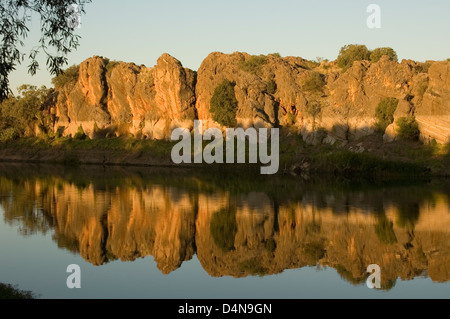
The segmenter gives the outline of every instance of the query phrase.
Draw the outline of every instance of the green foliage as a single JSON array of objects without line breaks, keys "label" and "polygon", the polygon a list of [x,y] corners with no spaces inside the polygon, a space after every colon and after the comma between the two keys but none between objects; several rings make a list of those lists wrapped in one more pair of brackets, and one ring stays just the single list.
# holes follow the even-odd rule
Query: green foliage
[{"label": "green foliage", "polygon": [[241,70],[254,74],[255,74],[262,69],[261,68],[266,62],[267,64],[267,57],[263,55],[258,55],[260,56],[252,56],[248,59],[243,61],[240,61],[239,66]]},{"label": "green foliage", "polygon": [[234,250],[235,248],[234,244],[237,231],[236,213],[236,209],[221,209],[213,215],[210,225],[210,231],[213,239],[215,243],[222,251],[227,252]]},{"label": "green foliage", "polygon": [[[53,75],[58,75],[68,60],[67,55],[79,46],[79,36],[76,28],[70,26],[79,24],[77,15],[70,15],[67,10],[69,5],[75,4],[79,5],[80,13],[84,13],[84,5],[91,0],[61,0],[57,1],[39,0],[13,0],[0,2],[1,17],[0,22],[0,36],[2,40],[2,48],[0,52],[0,102],[7,98],[10,92],[9,83],[9,76],[23,60],[26,55],[29,59],[28,72],[33,76],[39,68],[38,55],[43,52],[49,72]],[[37,43],[25,45],[24,41],[28,38],[31,27],[37,27],[40,35]],[[32,19],[41,22],[32,26]],[[32,48],[28,51],[23,52],[23,48]]]},{"label": "green foliage", "polygon": [[388,126],[394,122],[394,114],[397,108],[399,101],[398,99],[392,97],[388,97],[381,100],[376,109],[377,127],[380,131],[384,132]]},{"label": "green foliage", "polygon": [[120,62],[116,61],[112,60],[114,61],[108,61],[107,65],[106,66],[106,74],[109,75],[110,75],[112,71]]},{"label": "green foliage", "polygon": [[262,265],[262,261],[261,258],[255,257],[254,257],[240,263],[239,266],[240,271],[247,274],[254,276],[256,276],[256,275],[261,277],[267,274],[268,270]]},{"label": "green foliage", "polygon": [[416,68],[415,68],[417,72],[422,73],[428,73],[430,66],[431,68],[432,63],[428,62],[424,62],[426,63],[417,63],[417,64]]},{"label": "green foliage", "polygon": [[413,174],[418,176],[427,174],[427,167],[420,163],[387,159],[382,158],[370,153],[356,153],[345,150],[340,150],[325,154],[321,154],[316,160],[316,164],[321,167],[328,167],[328,170],[345,174],[351,174],[356,175],[362,172],[366,177],[368,173],[374,175],[388,173],[396,175],[408,174]]},{"label": "green foliage", "polygon": [[276,58],[281,58],[281,57],[280,53],[276,52],[277,53],[272,53],[268,55]]},{"label": "green foliage", "polygon": [[0,130],[3,130],[7,128],[13,128],[21,137],[28,131],[33,131],[34,126],[37,122],[42,125],[44,124],[41,109],[48,108],[49,98],[52,91],[43,86],[38,89],[34,86],[28,85],[23,85],[18,88],[19,96],[15,97],[10,96],[8,99],[4,100],[0,107]]},{"label": "green foliage", "polygon": [[56,88],[60,88],[64,87],[69,84],[74,84],[78,81],[79,75],[79,66],[75,65],[73,65],[65,70],[61,73],[52,79],[52,83],[55,87]]},{"label": "green foliage", "polygon": [[307,114],[311,116],[313,119],[313,130],[317,129],[316,128],[316,120],[322,111],[322,104],[318,101],[315,100],[311,101],[307,104],[306,109]]},{"label": "green foliage", "polygon": [[429,85],[427,81],[423,81],[425,82],[420,83],[418,87],[418,93],[420,97],[423,97],[428,88]]},{"label": "green foliage", "polygon": [[266,241],[265,240],[264,246],[265,244],[265,249],[270,252],[273,253],[275,252],[277,245],[274,239],[270,239]]},{"label": "green foliage", "polygon": [[363,60],[370,60],[370,52],[365,45],[351,44],[353,45],[346,45],[341,48],[337,61],[338,66],[345,72],[347,70],[353,65],[353,62]]},{"label": "green foliage", "polygon": [[320,102],[315,100],[313,100],[308,103],[306,107],[306,112],[315,119],[320,114],[322,110],[322,106]]},{"label": "green foliage", "polygon": [[268,79],[266,82],[266,91],[267,93],[272,95],[276,93],[277,89],[277,85],[275,81],[272,79]]},{"label": "green foliage", "polygon": [[414,116],[409,116],[407,117],[402,117],[397,120],[398,132],[399,137],[403,139],[410,140],[418,140],[420,135],[419,127],[417,122],[416,121]]},{"label": "green foliage", "polygon": [[9,127],[1,131],[0,132],[0,142],[4,142],[3,143],[13,140],[14,140],[20,137],[20,133],[16,129],[12,127]]},{"label": "green foliage", "polygon": [[377,62],[385,55],[386,55],[393,61],[398,62],[398,58],[397,54],[392,48],[388,47],[384,47],[380,48],[374,49],[370,56],[370,61],[373,62]]},{"label": "green foliage", "polygon": [[417,223],[419,219],[420,213],[420,206],[418,202],[407,202],[409,203],[404,203],[398,208],[397,225],[400,227],[410,229],[414,229],[414,228]]},{"label": "green foliage", "polygon": [[317,92],[323,92],[323,89],[326,84],[326,83],[323,77],[320,73],[316,72],[312,72],[309,77],[304,83],[302,88],[306,91]]},{"label": "green foliage", "polygon": [[352,273],[351,271],[347,270],[348,269],[344,266],[340,264],[339,264],[335,266],[335,268],[340,277],[353,285],[357,285],[361,284],[366,281],[366,278],[355,278]]},{"label": "green foliage", "polygon": [[321,127],[316,130],[315,135],[316,139],[321,142],[328,136],[328,132],[325,128]]},{"label": "green foliage", "polygon": [[323,57],[317,56],[316,58],[316,62],[320,65],[321,63],[325,61],[326,62],[328,62],[328,60]]},{"label": "green foliage", "polygon": [[385,244],[393,244],[398,242],[397,238],[393,229],[393,222],[387,219],[386,215],[384,214],[379,217],[378,216],[378,221],[376,225],[375,226],[375,232],[377,236],[380,241],[381,242]]},{"label": "green foliage", "polygon": [[224,126],[233,127],[237,124],[236,118],[236,114],[238,107],[238,102],[235,96],[235,83],[225,79],[215,90],[210,102],[210,111],[212,114],[213,120],[219,123]]},{"label": "green foliage", "polygon": [[320,241],[316,241],[305,243],[302,245],[303,251],[303,256],[308,264],[308,265],[315,266],[318,262],[321,259],[325,256],[326,252],[326,250],[324,244],[322,240],[318,240]]},{"label": "green foliage", "polygon": [[16,299],[14,300],[23,299],[34,299],[36,296],[30,291],[24,291],[20,290],[16,287],[9,284],[6,284],[0,283],[0,299]]},{"label": "green foliage", "polygon": [[75,140],[84,140],[88,137],[87,136],[84,131],[82,127],[82,126],[81,124],[78,128],[77,132],[74,137]]}]

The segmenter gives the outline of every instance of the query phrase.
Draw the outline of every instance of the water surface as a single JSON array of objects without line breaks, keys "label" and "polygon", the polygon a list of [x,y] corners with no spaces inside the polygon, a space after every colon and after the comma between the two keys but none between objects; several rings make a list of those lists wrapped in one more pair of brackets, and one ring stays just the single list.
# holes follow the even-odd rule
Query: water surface
[{"label": "water surface", "polygon": [[[32,291],[43,298],[360,298],[450,298],[450,185],[443,181],[409,180],[382,182],[340,179],[333,177],[304,179],[288,176],[262,176],[248,172],[206,171],[154,168],[132,168],[85,166],[74,168],[58,166],[0,164],[0,282],[18,285],[20,289]],[[366,287],[367,267],[370,263],[381,266],[381,290],[371,290]],[[67,267],[70,263],[81,266],[82,289],[67,289]]]}]

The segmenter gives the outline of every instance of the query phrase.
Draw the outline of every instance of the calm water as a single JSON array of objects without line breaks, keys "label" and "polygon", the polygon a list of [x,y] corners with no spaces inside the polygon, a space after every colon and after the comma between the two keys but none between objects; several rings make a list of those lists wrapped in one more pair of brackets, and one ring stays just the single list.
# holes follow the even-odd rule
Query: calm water
[{"label": "calm water", "polygon": [[[0,282],[13,284],[24,290],[30,290],[44,298],[322,298],[450,298],[450,186],[442,181],[400,181],[385,183],[339,180],[329,178],[304,180],[296,177],[266,177],[238,172],[217,173],[170,169],[81,167],[77,168],[0,164]],[[381,266],[381,290],[372,290],[366,287],[367,267],[370,263]],[[81,289],[67,289],[67,267],[70,263],[81,266]]]}]

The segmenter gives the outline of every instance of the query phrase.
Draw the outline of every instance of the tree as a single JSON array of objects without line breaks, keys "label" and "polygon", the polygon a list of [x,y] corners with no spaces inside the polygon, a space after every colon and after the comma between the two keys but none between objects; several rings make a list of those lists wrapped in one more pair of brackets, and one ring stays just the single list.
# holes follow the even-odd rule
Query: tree
[{"label": "tree", "polygon": [[406,117],[400,117],[397,121],[397,127],[398,125],[397,131],[400,138],[408,140],[412,140],[416,141],[420,138],[420,133],[419,126],[415,118],[415,116],[410,115]]},{"label": "tree", "polygon": [[267,93],[272,95],[276,93],[277,89],[277,85],[273,77],[270,77],[266,82],[266,91]]},{"label": "tree", "polygon": [[261,69],[263,65],[267,63],[267,57],[263,55],[256,56],[255,55],[251,56],[246,60],[240,61],[239,66],[243,71],[248,72],[254,74],[258,73]]},{"label": "tree", "polygon": [[373,62],[377,62],[385,55],[386,55],[393,61],[398,62],[398,58],[397,54],[392,48],[388,47],[384,47],[380,48],[374,49],[370,56],[370,61]]},{"label": "tree", "polygon": [[74,65],[64,70],[64,72],[58,75],[52,79],[52,83],[55,87],[56,88],[61,88],[65,86],[70,83],[75,83],[78,81],[79,73],[79,67],[78,65]]},{"label": "tree", "polygon": [[313,100],[308,103],[306,107],[306,111],[313,119],[313,131],[315,131],[316,127],[316,120],[322,111],[322,105],[319,101]]},{"label": "tree", "polygon": [[346,45],[341,48],[337,61],[338,66],[343,69],[344,72],[352,66],[354,61],[369,60],[371,52],[367,49],[368,48],[364,45],[351,44],[353,45]]},{"label": "tree", "polygon": [[[0,49],[0,102],[7,98],[10,92],[8,75],[15,70],[16,66],[24,61],[27,54],[30,61],[28,68],[30,74],[34,75],[39,68],[39,64],[37,58],[39,52],[43,51],[47,58],[46,62],[47,68],[52,75],[57,75],[62,73],[62,67],[67,64],[67,54],[79,46],[79,35],[75,34],[75,26],[72,20],[84,12],[84,4],[92,1],[90,0],[60,0],[56,1],[44,0],[9,0],[0,2],[0,11],[1,15],[0,26],[0,35],[2,38],[3,44]],[[31,20],[33,14],[37,14],[40,18],[41,32],[41,36],[37,45],[26,54],[20,50],[24,45],[24,41],[27,37],[30,30],[27,25]],[[74,12],[74,5],[78,6],[80,12]]]},{"label": "tree", "polygon": [[28,132],[33,131],[34,126],[37,122],[40,126],[45,126],[45,121],[42,110],[47,109],[51,102],[52,89],[48,89],[44,86],[38,89],[36,86],[27,85],[23,85],[18,88],[20,96],[15,98],[11,96],[0,105],[0,122],[1,120],[0,131],[9,128],[13,129],[16,134],[23,136]]},{"label": "tree", "polygon": [[236,118],[236,114],[238,106],[238,102],[235,96],[235,83],[225,79],[215,90],[210,102],[210,111],[212,115],[213,120],[224,126],[233,127],[237,124]]},{"label": "tree", "polygon": [[388,126],[394,122],[394,114],[398,106],[399,102],[399,100],[395,98],[391,97],[388,97],[381,100],[376,109],[377,126],[380,131],[384,132]]},{"label": "tree", "polygon": [[326,83],[321,74],[317,72],[312,72],[309,78],[305,81],[303,86],[303,90],[308,91],[318,92],[322,92],[324,87]]},{"label": "tree", "polygon": [[234,244],[237,231],[236,213],[236,209],[231,207],[232,208],[224,208],[214,213],[211,220],[210,227],[210,231],[213,239],[215,243],[222,251],[227,252],[234,250],[235,248]]}]

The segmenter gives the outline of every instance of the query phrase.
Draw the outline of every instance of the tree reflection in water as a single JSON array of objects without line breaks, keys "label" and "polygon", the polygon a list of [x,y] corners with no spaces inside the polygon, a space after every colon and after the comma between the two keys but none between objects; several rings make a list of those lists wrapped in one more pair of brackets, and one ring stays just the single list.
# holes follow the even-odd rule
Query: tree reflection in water
[{"label": "tree reflection in water", "polygon": [[344,180],[331,182],[329,178],[312,180],[308,182],[285,176],[263,176],[233,172],[216,173],[162,169],[84,167],[72,170],[64,167],[2,165],[0,168],[0,200],[6,223],[19,225],[21,235],[26,236],[38,232],[45,233],[51,231],[58,247],[80,254],[86,261],[98,266],[115,260],[130,261],[152,255],[160,269],[165,275],[175,270],[196,254],[204,269],[212,276],[263,276],[308,266],[333,267],[345,281],[356,285],[363,284],[367,277],[366,269],[369,264],[379,264],[383,270],[382,283],[383,289],[391,289],[398,278],[412,279],[425,273],[435,282],[448,282],[450,274],[450,238],[449,187],[445,184],[413,181],[369,182]]}]

